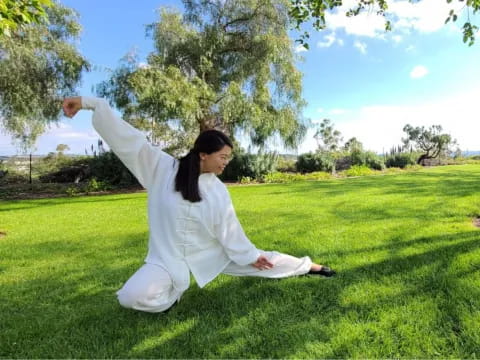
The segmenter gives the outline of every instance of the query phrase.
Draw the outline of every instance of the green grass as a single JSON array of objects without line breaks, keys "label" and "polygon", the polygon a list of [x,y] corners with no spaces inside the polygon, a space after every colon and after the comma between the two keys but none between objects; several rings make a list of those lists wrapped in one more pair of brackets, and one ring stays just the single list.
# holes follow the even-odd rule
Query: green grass
[{"label": "green grass", "polygon": [[167,314],[148,314],[123,309],[117,304],[115,292],[142,263],[146,250],[147,235],[146,194],[135,194],[0,202],[0,230],[7,233],[0,241],[0,358],[404,358],[480,358],[480,230],[472,226],[472,218],[480,214],[480,165],[464,165],[433,168],[412,173],[276,185],[237,186],[229,188],[240,219],[247,234],[259,248],[277,250],[298,256],[309,255],[318,262],[328,264],[340,272],[335,279],[303,277],[275,280],[221,276],[202,290],[193,284],[176,307]]}]

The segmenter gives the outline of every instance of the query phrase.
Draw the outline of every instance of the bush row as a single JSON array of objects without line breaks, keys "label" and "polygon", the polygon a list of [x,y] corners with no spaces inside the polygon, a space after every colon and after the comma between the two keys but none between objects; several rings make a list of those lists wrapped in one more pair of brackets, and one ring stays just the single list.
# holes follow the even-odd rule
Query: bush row
[{"label": "bush row", "polygon": [[[385,158],[368,151],[354,151],[334,158],[331,154],[323,152],[308,153],[298,156],[296,160],[291,157],[284,157],[274,153],[261,154],[255,155],[241,151],[236,153],[220,178],[224,181],[239,181],[243,183],[248,183],[253,181],[270,182],[291,182],[291,181],[328,178],[333,171],[342,172],[346,176],[359,176],[372,174],[376,171],[381,171],[387,168],[403,168],[415,166],[419,155],[415,153],[402,153],[389,156]],[[95,188],[139,186],[138,182],[113,152],[106,152],[100,155],[92,157],[85,156],[73,158],[51,154],[35,164],[36,171],[40,173],[38,180],[45,183],[79,183],[90,184],[90,187]],[[0,183],[17,183],[29,181],[27,176],[0,166]],[[480,161],[473,158],[462,159],[459,163],[476,162]]]}]

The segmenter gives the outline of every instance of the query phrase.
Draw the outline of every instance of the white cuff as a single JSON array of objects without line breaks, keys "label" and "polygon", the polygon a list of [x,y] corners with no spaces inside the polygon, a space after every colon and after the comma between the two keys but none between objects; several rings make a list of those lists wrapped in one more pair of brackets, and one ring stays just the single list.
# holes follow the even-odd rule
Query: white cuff
[{"label": "white cuff", "polygon": [[104,100],[99,98],[93,97],[86,97],[82,96],[81,99],[81,101],[82,109],[93,110],[95,110],[96,106],[100,100]]}]

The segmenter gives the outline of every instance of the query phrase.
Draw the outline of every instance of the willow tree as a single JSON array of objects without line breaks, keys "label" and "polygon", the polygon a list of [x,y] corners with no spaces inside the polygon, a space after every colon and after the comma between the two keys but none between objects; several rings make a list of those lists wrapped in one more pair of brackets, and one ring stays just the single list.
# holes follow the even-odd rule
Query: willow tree
[{"label": "willow tree", "polygon": [[110,98],[127,120],[140,127],[151,130],[158,140],[167,142],[173,151],[188,147],[199,131],[211,128],[221,129],[233,137],[241,130],[249,135],[254,145],[264,145],[271,136],[278,136],[286,147],[296,147],[305,133],[306,128],[300,112],[305,104],[301,96],[301,74],[295,67],[295,55],[292,42],[288,35],[289,23],[289,0],[184,0],[185,10],[183,15],[175,10],[164,8],[160,10],[160,20],[147,28],[154,42],[154,51],[148,56],[147,63],[137,65],[128,62],[116,70],[111,78],[99,86],[99,93]]},{"label": "willow tree", "polygon": [[88,63],[77,51],[72,41],[77,38],[81,29],[74,11],[53,1],[51,5],[45,9],[47,17],[44,21],[24,25],[11,32],[9,36],[0,37],[0,127],[12,136],[18,145],[26,149],[31,148],[38,136],[46,130],[48,124],[55,122],[59,119],[62,98],[72,93],[80,80],[82,70],[88,69]]}]

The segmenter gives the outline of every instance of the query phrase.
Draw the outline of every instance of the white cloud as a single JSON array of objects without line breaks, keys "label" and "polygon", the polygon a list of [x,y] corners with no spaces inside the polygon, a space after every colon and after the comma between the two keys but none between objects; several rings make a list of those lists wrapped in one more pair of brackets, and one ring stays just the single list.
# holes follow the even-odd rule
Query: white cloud
[{"label": "white cloud", "polygon": [[[466,6],[462,2],[455,1],[449,4],[445,1],[439,0],[425,0],[412,2],[408,0],[400,0],[389,2],[389,6],[387,12],[387,17],[377,15],[378,8],[375,4],[369,7],[356,16],[348,17],[344,14],[349,10],[356,7],[358,0],[344,0],[343,5],[326,14],[326,23],[328,28],[334,31],[342,29],[348,34],[357,36],[386,39],[385,27],[385,23],[387,19],[391,20],[393,31],[391,38],[393,42],[399,42],[404,39],[400,34],[410,34],[415,31],[428,33],[437,31],[445,27],[445,20],[452,8],[459,17],[466,13]],[[457,21],[458,24],[450,24],[447,28],[458,30],[463,23],[462,21]]]},{"label": "white cloud", "polygon": [[334,44],[336,43],[341,46],[345,45],[344,44],[344,41],[341,39],[337,39],[336,35],[333,31],[333,33],[326,35],[323,37],[323,41],[321,41],[317,42],[317,46],[321,48],[326,48],[330,47]]},{"label": "white cloud", "polygon": [[362,13],[356,16],[351,17],[347,17],[344,12],[349,10],[344,5],[337,12],[326,15],[327,28],[335,30],[340,29],[344,29],[347,34],[370,37],[375,38],[383,35],[385,27],[385,18],[372,14],[366,13]]},{"label": "white cloud", "polygon": [[367,52],[367,44],[358,40],[354,42],[354,47],[358,49],[361,53],[365,55]]},{"label": "white cloud", "polygon": [[449,4],[445,1],[433,0],[424,0],[413,3],[407,0],[400,1],[394,1],[389,4],[388,13],[392,14],[397,19],[393,21],[393,28],[406,31],[411,30],[417,30],[421,32],[434,32],[444,27],[446,19],[451,9],[461,14],[465,5],[460,2],[453,2]]},{"label": "white cloud", "polygon": [[425,76],[429,73],[428,69],[424,66],[422,65],[418,65],[414,67],[410,73],[410,77],[414,79],[421,78]]},{"label": "white cloud", "polygon": [[70,123],[65,123],[61,122],[56,125],[52,125],[49,130],[40,136],[36,143],[37,153],[41,154],[45,154],[52,151],[55,151],[57,145],[61,143],[67,144],[70,149],[67,153],[80,154],[84,153],[85,148],[89,148],[91,144],[96,145],[98,139],[100,138],[93,128],[83,129],[77,129]]},{"label": "white cloud", "polygon": [[400,35],[394,35],[393,37],[392,35],[392,40],[396,43],[400,43],[403,39],[404,38]]},{"label": "white cloud", "polygon": [[318,109],[317,107],[317,112],[321,113],[325,111],[325,109],[320,107]]},{"label": "white cloud", "polygon": [[341,115],[346,113],[348,111],[345,109],[331,109],[329,112],[329,114],[334,115]]},{"label": "white cloud", "polygon": [[[334,122],[334,126],[342,133],[344,139],[355,137],[364,144],[364,148],[378,152],[387,151],[393,146],[401,144],[401,137],[405,135],[402,128],[408,123],[414,126],[423,126],[427,127],[438,124],[442,126],[444,132],[448,133],[457,140],[462,150],[480,150],[480,144],[478,137],[480,130],[480,110],[477,105],[480,94],[480,87],[463,93],[453,94],[446,98],[439,98],[433,102],[419,105],[398,104],[365,106],[358,109],[348,109],[349,118],[339,122]],[[314,130],[310,129],[304,142],[297,153],[312,151],[316,148],[316,142],[312,139]]]},{"label": "white cloud", "polygon": [[306,51],[308,50],[301,44],[297,45],[294,49],[295,53],[307,52]]}]

